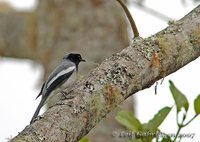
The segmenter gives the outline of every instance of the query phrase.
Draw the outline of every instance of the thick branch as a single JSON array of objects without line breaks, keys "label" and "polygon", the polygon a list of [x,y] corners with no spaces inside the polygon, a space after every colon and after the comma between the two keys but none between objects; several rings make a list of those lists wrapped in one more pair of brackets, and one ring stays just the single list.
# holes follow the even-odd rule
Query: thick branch
[{"label": "thick branch", "polygon": [[59,142],[63,141],[74,142],[78,140],[85,135],[102,119],[111,111],[123,102],[128,97],[134,93],[145,88],[149,87],[157,80],[176,71],[177,70],[190,62],[200,56],[200,5],[188,15],[179,21],[175,22],[165,29],[157,34],[145,39],[139,38],[135,38],[132,45],[126,48],[119,53],[114,55],[103,62],[100,66],[95,69],[83,80],[76,84],[76,85],[70,95],[75,95],[74,99],[62,101],[55,106],[46,111],[42,117],[33,124],[28,126],[12,140],[13,142],[18,141],[29,141],[33,142],[48,141],[55,141]]}]

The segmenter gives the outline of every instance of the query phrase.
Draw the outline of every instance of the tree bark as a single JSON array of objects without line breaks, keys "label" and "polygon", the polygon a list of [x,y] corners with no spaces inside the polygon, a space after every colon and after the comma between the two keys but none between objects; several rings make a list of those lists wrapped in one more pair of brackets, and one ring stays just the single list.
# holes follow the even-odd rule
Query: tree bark
[{"label": "tree bark", "polygon": [[23,141],[29,142],[52,141],[61,142],[65,141],[70,142],[75,142],[88,133],[102,119],[110,112],[114,110],[119,105],[127,98],[133,94],[143,89],[150,87],[155,81],[164,77],[174,72],[200,56],[200,5],[190,13],[180,20],[173,23],[165,29],[154,35],[148,38],[135,38],[130,46],[124,49],[119,53],[113,55],[102,62],[98,67],[93,70],[82,80],[75,85],[70,95],[74,95],[74,98],[70,100],[62,100],[43,114],[43,116],[32,124],[28,126],[14,138],[11,140],[12,142]]}]

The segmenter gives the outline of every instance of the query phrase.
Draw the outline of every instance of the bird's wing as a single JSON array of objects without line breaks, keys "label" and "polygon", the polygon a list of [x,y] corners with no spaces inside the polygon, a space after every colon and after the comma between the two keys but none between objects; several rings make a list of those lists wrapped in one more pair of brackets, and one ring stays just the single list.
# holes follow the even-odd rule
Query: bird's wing
[{"label": "bird's wing", "polygon": [[46,82],[45,86],[47,91],[45,94],[47,94],[54,90],[54,89],[58,87],[65,81],[69,78],[76,69],[76,65],[74,63],[70,62],[62,62],[50,75],[47,81]]}]

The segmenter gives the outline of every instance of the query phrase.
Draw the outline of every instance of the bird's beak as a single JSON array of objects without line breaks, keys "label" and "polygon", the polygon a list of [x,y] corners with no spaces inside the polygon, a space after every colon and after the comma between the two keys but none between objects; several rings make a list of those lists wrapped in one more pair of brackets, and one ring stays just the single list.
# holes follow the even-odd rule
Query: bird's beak
[{"label": "bird's beak", "polygon": [[83,59],[80,61],[85,62],[87,61]]}]

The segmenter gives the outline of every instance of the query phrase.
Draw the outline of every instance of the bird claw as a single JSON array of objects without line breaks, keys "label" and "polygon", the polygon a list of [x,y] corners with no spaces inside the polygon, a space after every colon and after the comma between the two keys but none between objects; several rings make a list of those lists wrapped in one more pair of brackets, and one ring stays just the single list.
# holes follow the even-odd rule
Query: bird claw
[{"label": "bird claw", "polygon": [[62,100],[75,98],[73,97],[75,96],[69,95],[71,91],[72,93],[72,90],[68,92],[61,91],[61,92],[63,96],[64,97],[60,99]]}]

